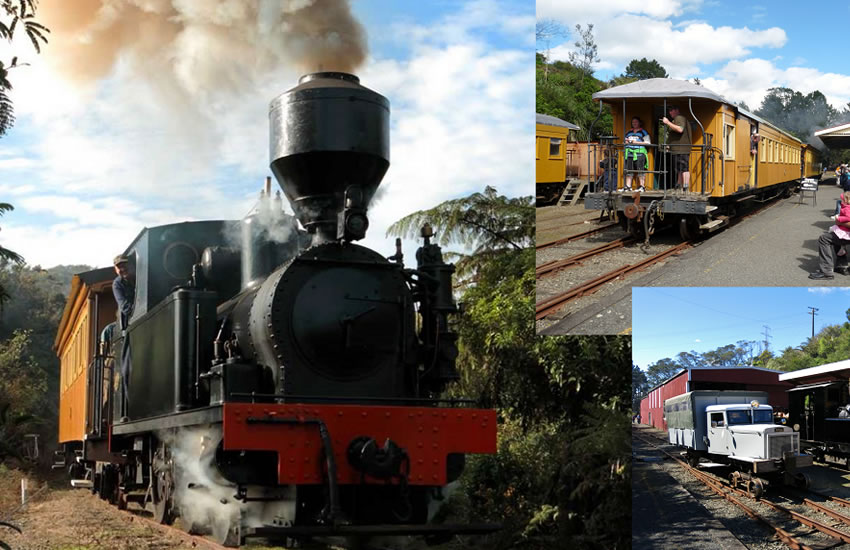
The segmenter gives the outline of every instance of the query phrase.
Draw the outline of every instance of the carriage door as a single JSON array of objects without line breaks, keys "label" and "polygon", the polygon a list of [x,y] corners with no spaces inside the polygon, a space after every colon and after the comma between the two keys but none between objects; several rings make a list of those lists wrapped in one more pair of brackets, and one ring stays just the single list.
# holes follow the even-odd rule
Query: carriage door
[{"label": "carriage door", "polygon": [[708,452],[714,454],[729,455],[728,444],[728,430],[723,412],[708,412]]}]

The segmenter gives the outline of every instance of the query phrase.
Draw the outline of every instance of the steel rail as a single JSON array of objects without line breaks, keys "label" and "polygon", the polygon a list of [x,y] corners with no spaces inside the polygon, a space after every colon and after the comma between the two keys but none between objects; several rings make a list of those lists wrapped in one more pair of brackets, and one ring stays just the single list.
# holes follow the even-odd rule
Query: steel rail
[{"label": "steel rail", "polygon": [[614,241],[598,246],[562,260],[555,260],[542,264],[536,268],[536,278],[540,278],[545,275],[578,264],[583,260],[600,254],[607,251],[620,248],[634,241],[634,237],[623,237]]},{"label": "steel rail", "polygon": [[619,227],[619,224],[610,224],[608,225],[593,229],[574,235],[553,241],[537,245],[536,246],[536,250],[538,250],[561,244],[565,244],[573,241],[578,240],[613,227]]},{"label": "steel rail", "polygon": [[747,496],[745,492],[735,488],[729,487],[719,481],[712,478],[692,467],[680,459],[641,436],[636,436],[674,460],[694,477],[705,485],[716,494],[742,509],[746,515],[772,529],[779,540],[794,550],[815,550],[815,549],[799,541],[790,533],[775,525],[757,512],[733,496],[733,492]]},{"label": "steel rail", "polygon": [[634,264],[624,266],[591,280],[568,291],[536,304],[536,319],[539,320],[559,309],[567,302],[579,297],[595,292],[599,287],[612,280],[642,269],[678,253],[691,246],[690,242],[685,242]]},{"label": "steel rail", "polygon": [[803,502],[808,506],[825,515],[826,515],[847,525],[850,525],[850,517],[846,516],[835,511],[821,504],[815,502],[807,498],[804,498]]}]

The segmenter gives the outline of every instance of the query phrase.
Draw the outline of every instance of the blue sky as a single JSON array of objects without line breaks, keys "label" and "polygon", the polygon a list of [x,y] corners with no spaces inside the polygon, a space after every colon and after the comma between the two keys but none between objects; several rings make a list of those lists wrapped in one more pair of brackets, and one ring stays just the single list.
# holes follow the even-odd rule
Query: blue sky
[{"label": "blue sky", "polygon": [[[0,60],[16,55],[31,65],[17,69],[12,75],[17,124],[0,142],[0,201],[12,203],[16,209],[0,218],[0,244],[22,254],[31,266],[82,263],[107,266],[113,256],[126,247],[142,227],[187,220],[243,217],[251,208],[268,170],[268,103],[295,83],[304,70],[289,47],[306,49],[302,43],[253,28],[261,22],[238,16],[255,5],[254,0],[229,0],[217,4],[164,1],[139,3],[132,0],[115,0],[109,3],[118,15],[111,20],[99,13],[97,24],[123,25],[122,17],[139,6],[177,10],[185,25],[177,36],[153,42],[146,37],[114,49],[118,53],[103,73],[84,79],[99,63],[85,59],[69,59],[67,44],[86,44],[96,25],[74,29],[60,18],[42,55],[34,55],[24,42],[0,46]],[[413,2],[354,0],[350,9],[365,29],[369,46],[367,58],[355,71],[362,84],[386,96],[391,101],[391,165],[370,212],[370,231],[362,244],[391,255],[392,240],[384,237],[386,226],[408,213],[491,186],[510,196],[531,194],[534,184],[532,159],[534,86],[534,2],[492,0]],[[258,4],[280,10],[313,2],[281,3],[274,0]],[[412,259],[415,242],[405,242],[405,254]]]},{"label": "blue sky", "polygon": [[850,308],[850,287],[760,287],[752,288],[730,287],[635,287],[632,294],[633,362],[644,369],[654,362],[665,357],[674,358],[680,352],[693,350],[703,352],[743,340],[762,342],[765,324],[770,328],[770,349],[776,353],[787,347],[798,347],[811,336],[812,319],[809,307],[818,308],[815,318],[815,333],[828,325],[842,324],[847,321],[846,311]]},{"label": "blue sky", "polygon": [[850,3],[834,1],[803,4],[788,1],[756,2],[738,2],[727,0],[655,0],[651,2],[634,2],[626,0],[600,0],[593,2],[565,2],[561,0],[538,0],[538,17],[555,19],[572,33],[568,38],[549,41],[551,59],[566,59],[576,40],[575,25],[592,23],[601,61],[595,66],[597,78],[607,79],[622,73],[630,60],[644,57],[658,60],[673,78],[700,79],[702,84],[736,102],[745,101],[750,108],[757,109],[768,87],[790,86],[806,94],[818,88],[835,107],[843,107],[850,99],[850,67],[846,60],[847,33],[842,31],[843,22],[850,18]]}]

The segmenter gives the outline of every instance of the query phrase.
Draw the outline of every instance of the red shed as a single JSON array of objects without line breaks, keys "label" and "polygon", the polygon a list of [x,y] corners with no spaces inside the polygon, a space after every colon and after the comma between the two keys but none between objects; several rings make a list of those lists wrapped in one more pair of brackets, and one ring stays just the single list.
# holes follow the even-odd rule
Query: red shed
[{"label": "red shed", "polygon": [[747,390],[768,392],[769,398],[768,403],[776,409],[785,411],[788,407],[788,397],[786,392],[793,384],[779,380],[780,371],[756,367],[700,367],[684,369],[661,384],[651,389],[647,396],[641,402],[640,410],[641,422],[666,431],[667,426],[663,416],[663,405],[665,400],[690,391],[701,390]]}]

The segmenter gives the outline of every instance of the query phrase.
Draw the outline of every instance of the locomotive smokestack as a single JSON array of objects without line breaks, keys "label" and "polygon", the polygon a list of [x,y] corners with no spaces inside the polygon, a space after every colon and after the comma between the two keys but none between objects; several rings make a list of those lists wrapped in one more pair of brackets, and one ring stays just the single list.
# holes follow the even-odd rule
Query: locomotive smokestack
[{"label": "locomotive smokestack", "polygon": [[389,165],[389,102],[385,97],[360,85],[357,76],[338,72],[321,72],[302,76],[297,86],[285,92],[270,103],[270,155],[271,169],[302,225],[322,241],[339,239],[349,241],[364,238],[368,224],[366,210]]}]

